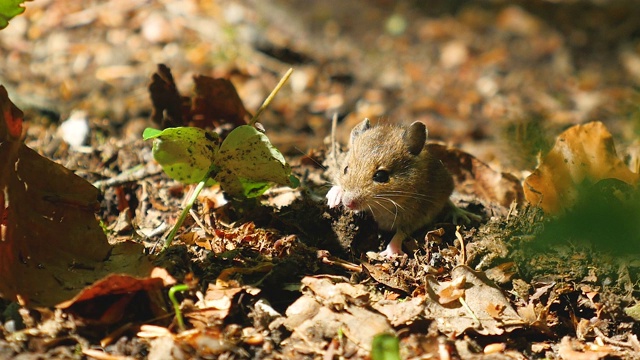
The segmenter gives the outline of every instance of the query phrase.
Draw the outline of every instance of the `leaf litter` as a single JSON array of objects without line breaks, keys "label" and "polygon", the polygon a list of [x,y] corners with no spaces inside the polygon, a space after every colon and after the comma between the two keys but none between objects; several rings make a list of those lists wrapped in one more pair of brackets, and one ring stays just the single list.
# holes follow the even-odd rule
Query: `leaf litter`
[{"label": "leaf litter", "polygon": [[[583,234],[561,225],[566,243],[545,242],[545,228],[555,220],[562,220],[533,207],[512,207],[510,200],[522,198],[518,177],[499,171],[461,151],[452,150],[445,162],[456,178],[457,201],[483,210],[486,222],[469,229],[456,229],[443,222],[435,224],[429,234],[414,234],[416,255],[387,262],[365,257],[365,251],[350,240],[369,232],[373,233],[371,251],[381,244],[371,220],[329,210],[304,198],[294,197],[293,203],[279,210],[268,206],[255,208],[234,202],[221,202],[216,186],[200,201],[211,206],[197,206],[179,234],[187,245],[177,244],[155,261],[182,282],[194,274],[197,285],[182,297],[182,307],[192,329],[179,333],[169,317],[139,321],[125,332],[134,338],[124,348],[107,344],[98,354],[83,343],[84,353],[93,356],[148,354],[149,358],[202,357],[221,356],[243,358],[366,357],[377,332],[399,335],[402,357],[440,357],[483,358],[483,353],[506,357],[600,358],[606,356],[625,356],[639,350],[633,322],[623,315],[623,307],[634,303],[634,286],[638,269],[632,258],[616,264],[602,249],[593,250],[581,243]],[[189,189],[158,175],[143,188],[141,178],[132,178],[120,198],[139,212],[129,231],[135,234],[143,222],[154,223],[150,218],[160,215],[169,222],[179,207],[179,200]],[[633,212],[634,188],[615,181],[597,179],[598,201],[614,200],[613,205]],[[530,21],[505,23],[507,18],[532,16],[512,8],[502,13],[500,26],[524,34],[541,32],[540,25]],[[175,186],[173,194],[160,195],[167,205],[149,205],[148,192],[155,187]],[[583,202],[594,202],[578,195],[577,200],[560,204],[570,216]],[[162,210],[148,216],[135,205],[138,198],[145,207]],[[454,67],[464,60],[451,51],[448,66]],[[91,327],[68,320],[69,334],[76,325],[85,332]],[[195,233],[206,242],[187,243],[188,235]],[[114,304],[112,312],[124,311],[120,301],[107,301]],[[336,250],[326,251],[331,238],[337,241]],[[454,111],[445,101],[441,108],[453,115]],[[507,334],[501,333],[508,325],[519,328]],[[62,324],[62,311],[50,317]],[[148,245],[154,241],[142,236],[135,238]],[[155,294],[162,281],[146,280],[153,284]],[[140,283],[130,289],[152,290]],[[296,173],[310,170],[294,164]],[[260,200],[268,205],[273,193]],[[310,181],[311,197],[318,190]],[[550,167],[549,174],[564,171]],[[568,114],[554,113],[560,120]],[[31,334],[31,345],[39,337]],[[308,217],[323,219],[313,223]],[[95,343],[96,336],[85,335]],[[354,237],[345,241],[344,233]],[[370,320],[371,327],[361,326]]]}]

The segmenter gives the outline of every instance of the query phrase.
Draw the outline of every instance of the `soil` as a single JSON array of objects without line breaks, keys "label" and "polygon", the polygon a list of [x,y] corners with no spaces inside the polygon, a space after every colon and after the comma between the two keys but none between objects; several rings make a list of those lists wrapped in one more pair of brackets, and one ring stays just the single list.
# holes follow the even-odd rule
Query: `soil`
[{"label": "soil", "polygon": [[[140,245],[140,254],[189,289],[177,295],[187,326],[180,329],[166,290],[137,289],[126,302],[115,292],[90,301],[64,306],[31,307],[15,299],[0,300],[0,358],[31,359],[83,358],[380,359],[371,353],[384,333],[399,338],[399,355],[405,359],[557,359],[640,358],[638,288],[640,269],[638,227],[626,217],[638,219],[637,188],[614,182],[601,183],[569,213],[551,217],[524,199],[522,184],[562,131],[573,125],[601,120],[612,133],[618,156],[633,168],[640,158],[640,95],[640,14],[632,1],[435,1],[329,1],[309,2],[268,0],[74,2],[34,1],[0,33],[0,81],[15,104],[25,112],[25,144],[95,185],[100,191],[98,217],[111,245],[132,242]],[[294,68],[293,76],[259,119],[272,143],[284,154],[302,185],[297,188],[275,187],[256,200],[228,200],[217,185],[204,190],[168,251],[160,252],[162,242],[194,187],[170,179],[153,159],[152,142],[141,140],[144,127],[156,127],[148,87],[159,63],[169,66],[180,95],[191,96],[195,74],[230,80],[248,112],[253,115],[287,69]],[[442,218],[414,235],[405,245],[408,255],[392,259],[376,256],[393,234],[380,233],[373,219],[341,208],[329,209],[324,198],[336,170],[330,138],[333,114],[337,116],[337,152],[345,152],[350,129],[364,118],[397,124],[420,120],[427,125],[434,148],[457,181],[453,201],[484,220],[459,228]],[[74,111],[89,122],[89,133],[80,146],[71,146],[60,128]],[[608,203],[609,218],[588,205]],[[610,209],[625,209],[623,216]]]}]

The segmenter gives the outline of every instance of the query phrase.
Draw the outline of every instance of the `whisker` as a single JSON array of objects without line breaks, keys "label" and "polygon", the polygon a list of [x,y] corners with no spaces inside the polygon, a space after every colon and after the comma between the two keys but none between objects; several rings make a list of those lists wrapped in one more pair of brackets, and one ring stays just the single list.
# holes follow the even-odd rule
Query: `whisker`
[{"label": "whisker", "polygon": [[404,212],[404,208],[401,206],[396,202],[387,198],[376,196],[373,201],[377,203],[377,204],[391,212],[390,210],[389,210],[378,201],[377,200],[378,198],[384,200],[391,202],[394,206],[396,211],[391,213],[395,216],[394,217],[391,227],[393,228],[397,219],[398,215],[398,208],[402,209]]},{"label": "whisker", "polygon": [[397,216],[397,212],[394,212],[390,210],[390,209],[383,205],[378,201],[375,199],[373,199],[373,203],[374,202],[380,207],[384,209],[391,214],[394,214],[392,215]]},{"label": "whisker", "polygon": [[378,194],[377,196],[381,197],[392,198],[414,198],[419,201],[423,201],[432,204],[436,202],[436,199],[433,197],[422,196],[418,196],[419,194],[414,195],[396,194],[382,193],[384,194]]}]

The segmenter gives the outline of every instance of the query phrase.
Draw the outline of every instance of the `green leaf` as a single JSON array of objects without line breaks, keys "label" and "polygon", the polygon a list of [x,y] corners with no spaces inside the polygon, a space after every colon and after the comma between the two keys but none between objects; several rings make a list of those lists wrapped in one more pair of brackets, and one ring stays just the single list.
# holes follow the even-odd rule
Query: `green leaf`
[{"label": "green leaf", "polygon": [[375,336],[372,342],[372,347],[371,356],[373,360],[400,360],[399,345],[399,339],[395,336],[391,334],[380,334]]},{"label": "green leaf", "polygon": [[152,128],[146,128],[143,133],[143,135],[142,135],[144,140],[148,140],[154,138],[155,138],[161,135],[163,131],[158,129]]},{"label": "green leaf", "polygon": [[269,188],[270,183],[293,186],[296,182],[291,179],[291,168],[286,162],[283,155],[272,145],[266,135],[260,132],[251,126],[245,125],[238,127],[231,132],[223,142],[215,158],[215,163],[220,169],[215,178],[219,182],[224,191],[232,196],[255,197],[260,195]]},{"label": "green leaf", "polygon": [[176,128],[168,128],[161,131],[148,128],[144,130],[143,137],[145,140],[154,139],[153,150],[154,159],[159,162],[163,169],[171,178],[187,184],[199,182],[203,180],[209,173],[213,167],[213,163],[217,149],[218,149],[219,139],[217,134],[203,129],[192,127],[178,127]]},{"label": "green leaf", "polygon": [[7,27],[9,20],[25,11],[25,7],[19,6],[26,0],[0,0],[0,29]]}]

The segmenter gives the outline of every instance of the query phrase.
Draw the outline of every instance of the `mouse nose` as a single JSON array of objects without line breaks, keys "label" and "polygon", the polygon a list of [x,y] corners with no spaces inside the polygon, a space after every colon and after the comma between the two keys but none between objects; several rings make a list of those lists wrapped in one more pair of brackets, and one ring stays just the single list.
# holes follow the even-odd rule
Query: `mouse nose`
[{"label": "mouse nose", "polygon": [[359,207],[359,203],[356,197],[355,197],[350,194],[344,194],[342,198],[342,202],[344,206],[351,210],[357,210]]}]

